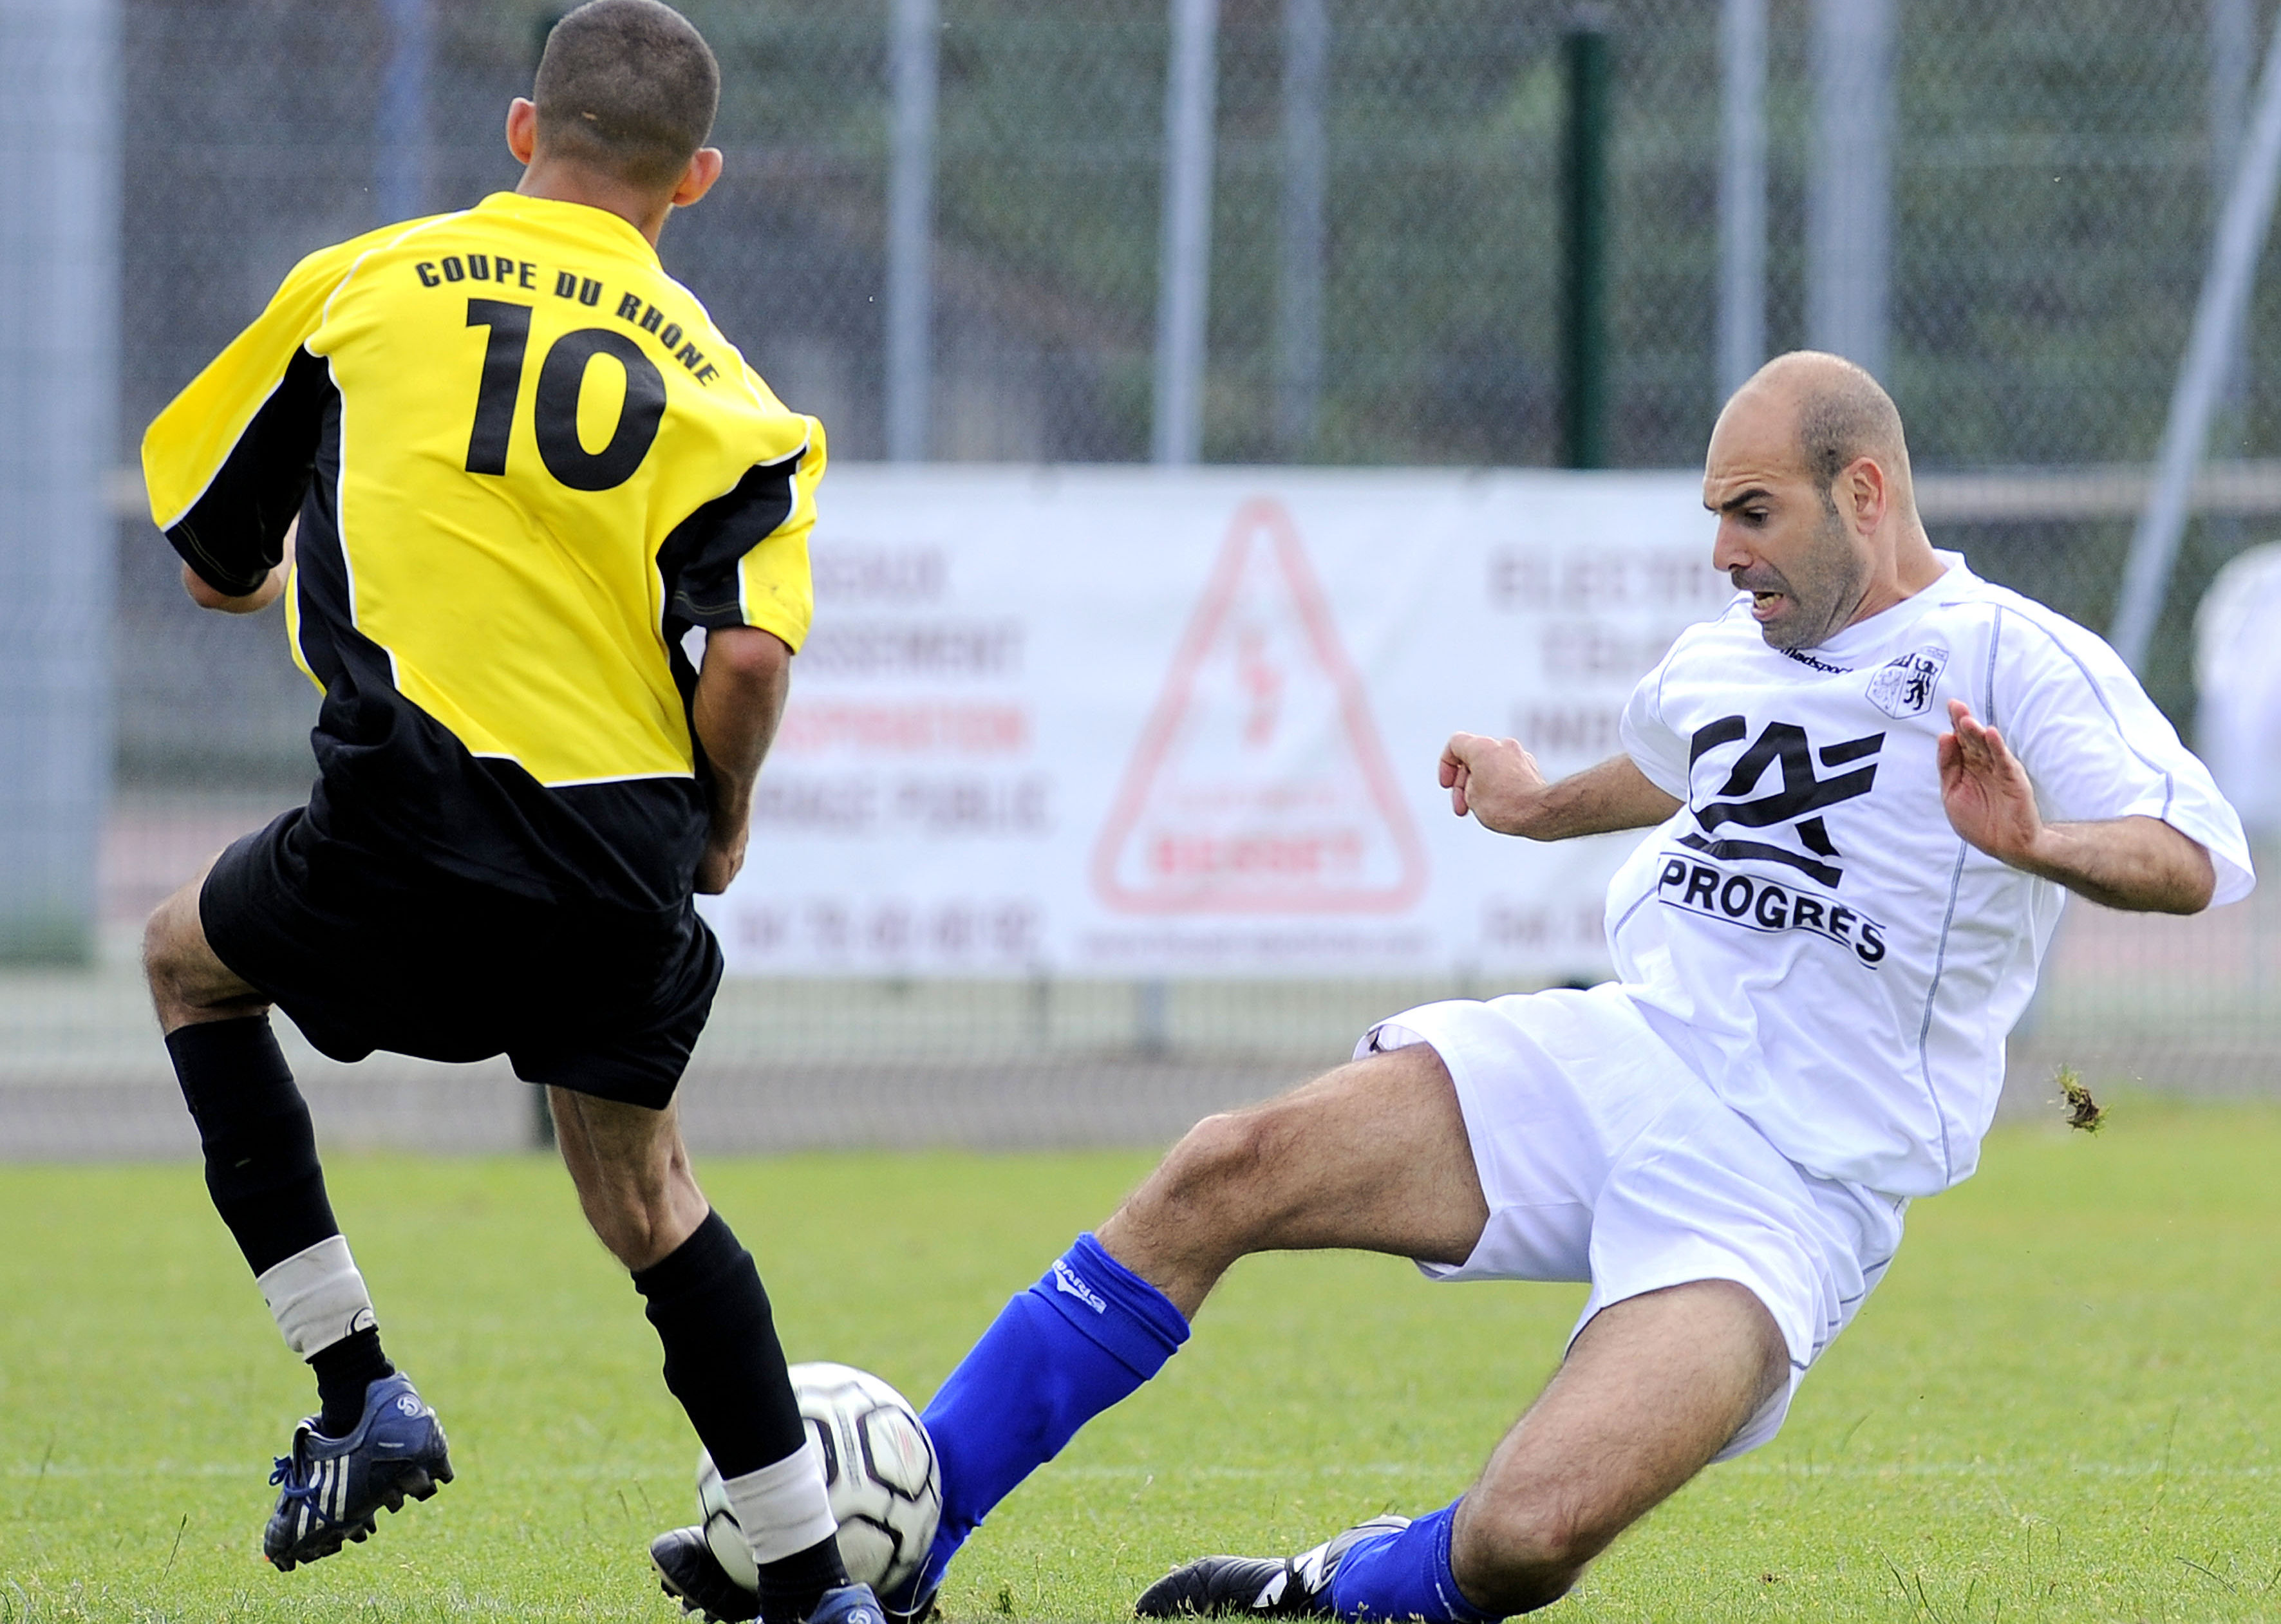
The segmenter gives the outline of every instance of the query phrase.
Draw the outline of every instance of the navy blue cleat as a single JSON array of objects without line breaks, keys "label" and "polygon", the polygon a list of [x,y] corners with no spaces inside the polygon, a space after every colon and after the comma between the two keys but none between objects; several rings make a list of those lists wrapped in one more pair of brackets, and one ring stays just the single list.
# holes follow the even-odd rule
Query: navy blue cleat
[{"label": "navy blue cleat", "polygon": [[1342,1561],[1353,1549],[1396,1534],[1409,1526],[1408,1518],[1388,1515],[1367,1520],[1295,1557],[1264,1558],[1218,1556],[1200,1558],[1178,1569],[1146,1590],[1135,1605],[1136,1615],[1145,1618],[1209,1617],[1233,1613],[1287,1617],[1329,1615],[1331,1585]]},{"label": "navy blue cleat", "polygon": [[679,1604],[684,1615],[700,1618],[710,1624],[742,1624],[759,1617],[758,1593],[738,1583],[715,1556],[702,1527],[692,1526],[662,1532],[651,1542],[649,1551],[663,1592]]},{"label": "navy blue cleat", "polygon": [[398,1512],[407,1498],[425,1500],[452,1478],[445,1435],[433,1410],[422,1401],[408,1378],[399,1373],[370,1384],[358,1427],[346,1438],[332,1439],[317,1431],[314,1416],[298,1424],[288,1457],[278,1458],[270,1481],[281,1489],[263,1536],[264,1554],[280,1572],[336,1553],[344,1543],[363,1541],[375,1532],[378,1511]]},{"label": "navy blue cleat", "polygon": [[885,1624],[885,1615],[874,1593],[867,1584],[855,1583],[826,1591],[803,1624]]}]

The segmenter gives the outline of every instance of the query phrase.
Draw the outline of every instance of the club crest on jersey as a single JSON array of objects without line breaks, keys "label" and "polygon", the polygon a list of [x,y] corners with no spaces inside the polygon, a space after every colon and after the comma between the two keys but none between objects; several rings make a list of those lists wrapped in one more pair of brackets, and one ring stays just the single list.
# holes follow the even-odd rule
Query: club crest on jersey
[{"label": "club crest on jersey", "polygon": [[[1823,885],[1838,885],[1844,870],[1835,860],[1842,855],[1830,837],[1823,816],[1828,808],[1867,793],[1874,784],[1884,733],[1879,732],[1814,748],[1802,726],[1774,721],[1748,746],[1710,801],[1692,811],[1699,831],[1682,837],[1680,843],[1717,860],[1759,860],[1790,866]],[[1689,769],[1710,752],[1749,737],[1746,718],[1735,715],[1697,729],[1690,740]],[[1790,824],[1802,851],[1774,841],[1719,832],[1730,825],[1744,831],[1767,831]],[[1780,785],[1767,794],[1749,799],[1770,769],[1779,764]],[[1852,768],[1827,777],[1817,777],[1816,760],[1823,769]]]},{"label": "club crest on jersey", "polygon": [[1929,646],[1908,653],[1879,668],[1867,686],[1867,697],[1876,708],[1898,720],[1924,713],[1931,703],[1937,683],[1948,658],[1947,649]]},{"label": "club crest on jersey", "polygon": [[1724,870],[1676,853],[1666,853],[1658,881],[1658,899],[1667,906],[1766,934],[1798,930],[1817,935],[1851,951],[1864,965],[1878,965],[1888,954],[1883,924],[1832,899],[1752,876]]}]

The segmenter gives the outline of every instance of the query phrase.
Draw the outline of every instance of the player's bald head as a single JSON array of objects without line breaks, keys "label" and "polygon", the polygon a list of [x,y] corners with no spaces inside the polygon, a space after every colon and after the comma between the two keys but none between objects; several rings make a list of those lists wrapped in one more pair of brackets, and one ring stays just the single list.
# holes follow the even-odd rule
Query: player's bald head
[{"label": "player's bald head", "polygon": [[708,135],[718,104],[720,77],[716,59],[697,29],[672,8],[655,0],[592,0],[565,15],[549,34],[532,94],[537,111],[537,139],[551,155],[593,166],[644,189],[671,189]]},{"label": "player's bald head", "polygon": [[1900,417],[1889,397],[1864,370],[1835,355],[1800,351],[1771,360],[1729,399],[1713,430],[1705,460],[1704,502],[1720,519],[1712,562],[1752,597],[1750,612],[1769,646],[1789,649],[1813,646],[1840,628],[1891,604],[1938,577],[1942,571],[1915,511]]},{"label": "player's bald head", "polygon": [[1910,465],[1901,417],[1890,396],[1868,372],[1840,356],[1800,350],[1767,361],[1731,398],[1720,421],[1736,416],[1738,426],[1763,434],[1783,434],[1790,437],[1798,469],[1813,481],[1825,506],[1834,512],[1832,489],[1841,472],[1863,457],[1871,458],[1883,468],[1904,511],[1914,512]]}]

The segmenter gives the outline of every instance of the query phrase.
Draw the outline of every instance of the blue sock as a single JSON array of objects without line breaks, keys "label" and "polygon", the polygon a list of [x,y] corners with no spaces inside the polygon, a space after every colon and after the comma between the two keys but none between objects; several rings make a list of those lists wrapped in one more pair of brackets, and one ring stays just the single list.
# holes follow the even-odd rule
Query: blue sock
[{"label": "blue sock", "polygon": [[1330,1589],[1332,1610],[1340,1619],[1423,1620],[1431,1624],[1487,1624],[1497,1616],[1475,1607],[1459,1590],[1450,1566],[1451,1530],[1459,1501],[1416,1520],[1401,1532],[1349,1549],[1338,1566]]},{"label": "blue sock", "polygon": [[911,1593],[936,1585],[951,1558],[990,1510],[1040,1465],[1053,1458],[1086,1420],[1125,1398],[1157,1373],[1190,1333],[1185,1318],[1164,1294],[1120,1264],[1087,1232],[1034,1284],[1013,1299],[939,1389],[923,1415],[942,1467],[944,1502],[939,1530]]}]

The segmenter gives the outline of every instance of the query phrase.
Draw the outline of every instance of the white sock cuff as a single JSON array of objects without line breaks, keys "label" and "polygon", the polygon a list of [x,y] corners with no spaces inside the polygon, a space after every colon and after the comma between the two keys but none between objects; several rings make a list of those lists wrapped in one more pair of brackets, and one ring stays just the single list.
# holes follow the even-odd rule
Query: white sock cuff
[{"label": "white sock cuff", "polygon": [[344,1236],[335,1234],[282,1261],[259,1275],[256,1282],[290,1349],[304,1359],[377,1322],[369,1296]]},{"label": "white sock cuff", "polygon": [[837,1525],[828,1504],[822,1458],[813,1433],[795,1455],[723,1482],[723,1492],[760,1565],[780,1560],[835,1535]]}]

